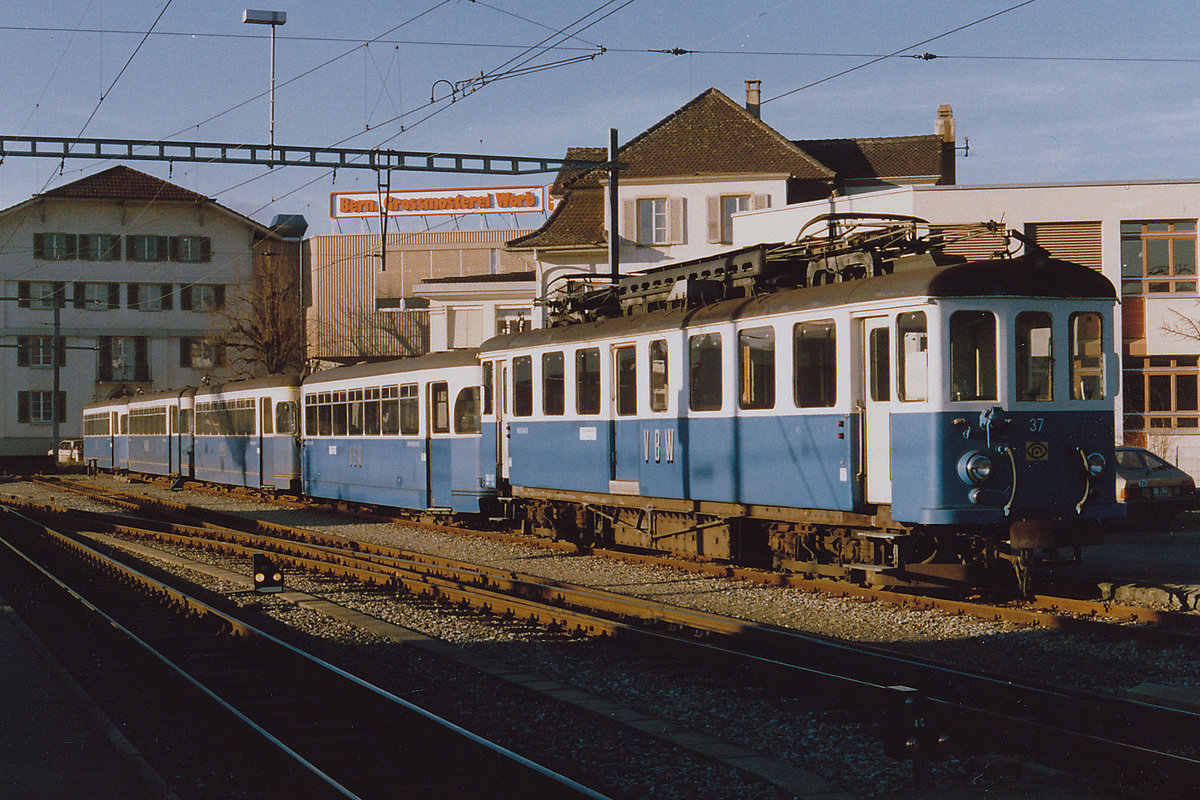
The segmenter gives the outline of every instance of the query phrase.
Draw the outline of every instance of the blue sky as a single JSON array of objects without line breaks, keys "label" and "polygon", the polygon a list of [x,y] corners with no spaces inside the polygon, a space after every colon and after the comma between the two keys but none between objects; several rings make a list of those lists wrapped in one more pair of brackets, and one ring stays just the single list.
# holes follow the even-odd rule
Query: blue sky
[{"label": "blue sky", "polygon": [[[712,85],[741,102],[746,78],[763,81],[763,119],[790,139],[931,134],[938,105],[953,105],[960,145],[969,138],[970,156],[958,160],[959,184],[1200,179],[1200,92],[1196,92],[1200,54],[1193,3],[1054,0],[867,0],[837,3],[810,0],[578,1],[468,0],[388,2],[168,0],[46,0],[0,11],[0,62],[4,76],[1,134],[247,142],[267,142],[269,73],[269,29],[240,22],[245,7],[287,11],[289,21],[278,30],[275,142],[292,145],[367,147],[561,157],[569,145],[605,146],[609,128],[617,127],[622,144]],[[371,173],[342,171],[334,179],[317,170],[138,162],[131,166],[183,185],[266,223],[277,213],[304,213],[314,234],[330,230],[328,192],[375,188]],[[11,157],[0,163],[0,208],[113,164],[78,160],[58,161]],[[551,182],[552,175],[502,178],[404,173],[393,176],[393,189]],[[442,101],[451,83],[516,67],[532,55],[526,66],[543,69],[487,82],[453,103]],[[898,56],[868,63],[893,52],[937,54],[932,60]]]}]

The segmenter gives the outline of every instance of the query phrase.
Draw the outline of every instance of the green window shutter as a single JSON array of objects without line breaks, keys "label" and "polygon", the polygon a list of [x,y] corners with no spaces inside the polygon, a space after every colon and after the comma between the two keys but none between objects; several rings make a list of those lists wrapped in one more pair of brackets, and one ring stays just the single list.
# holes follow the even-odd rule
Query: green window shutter
[{"label": "green window shutter", "polygon": [[212,257],[211,237],[202,237],[200,241],[200,251],[201,261],[206,262],[210,262]]},{"label": "green window shutter", "polygon": [[18,307],[23,308],[29,308],[31,305],[30,297],[31,293],[30,283],[25,281],[18,282]]},{"label": "green window shutter", "polygon": [[20,423],[30,423],[30,393],[27,391],[19,391],[18,398],[17,421]]},{"label": "green window shutter", "polygon": [[173,288],[172,284],[161,284],[159,287],[161,300],[160,303],[161,310],[173,310]]},{"label": "green window shutter", "polygon": [[65,423],[67,420],[67,407],[66,391],[59,391],[55,397],[55,407],[59,423]]},{"label": "green window shutter", "polygon": [[225,303],[225,285],[216,285],[214,288],[214,310],[220,310],[224,309]]},{"label": "green window shutter", "polygon": [[193,309],[192,296],[192,289],[191,285],[183,285],[180,290],[180,309],[189,311]]},{"label": "green window shutter", "polygon": [[33,238],[33,257],[37,260],[42,260],[45,258],[44,235],[43,233],[34,233]]},{"label": "green window shutter", "polygon": [[120,309],[120,284],[116,283],[108,283],[108,309]]},{"label": "green window shutter", "polygon": [[86,293],[85,284],[81,282],[74,282],[72,286],[72,303],[74,308],[79,309],[85,308],[86,304]]},{"label": "green window shutter", "polygon": [[66,337],[58,336],[56,343],[56,354],[59,367],[66,367]]},{"label": "green window shutter", "polygon": [[127,285],[127,307],[135,310],[139,308],[139,284],[131,283]]},{"label": "green window shutter", "polygon": [[179,341],[180,346],[179,351],[179,355],[180,359],[179,364],[181,368],[191,368],[191,337],[181,337]]},{"label": "green window shutter", "polygon": [[25,367],[29,366],[29,337],[25,336],[17,336],[17,363],[18,367]]},{"label": "green window shutter", "polygon": [[168,256],[169,260],[174,262],[180,260],[180,252],[181,246],[180,241],[180,237],[176,236],[171,236],[169,239]]},{"label": "green window shutter", "polygon": [[99,357],[98,361],[99,371],[99,380],[103,382],[111,381],[112,377],[112,337],[104,336],[99,336],[98,341]]}]

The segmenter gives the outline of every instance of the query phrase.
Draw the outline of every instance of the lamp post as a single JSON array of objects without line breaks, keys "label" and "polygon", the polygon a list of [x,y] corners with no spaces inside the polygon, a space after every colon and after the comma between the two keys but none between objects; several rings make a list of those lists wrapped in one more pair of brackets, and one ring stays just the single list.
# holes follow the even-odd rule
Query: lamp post
[{"label": "lamp post", "polygon": [[257,10],[247,9],[243,12],[243,24],[258,24],[269,25],[271,30],[271,62],[270,93],[270,145],[273,152],[274,140],[275,66],[275,28],[286,23],[286,12],[280,11]]}]

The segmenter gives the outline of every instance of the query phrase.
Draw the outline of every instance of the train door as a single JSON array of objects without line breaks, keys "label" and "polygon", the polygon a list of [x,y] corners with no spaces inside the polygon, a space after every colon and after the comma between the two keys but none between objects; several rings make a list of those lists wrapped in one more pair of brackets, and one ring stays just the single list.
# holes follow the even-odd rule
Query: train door
[{"label": "train door", "polygon": [[630,484],[636,487],[640,478],[640,428],[637,417],[638,405],[637,368],[636,347],[632,344],[612,346],[612,411],[610,427],[611,459],[611,481]]},{"label": "train door", "polygon": [[259,485],[263,487],[274,487],[275,461],[274,417],[271,397],[261,397],[260,402],[259,453]]},{"label": "train door", "polygon": [[497,488],[501,487],[501,481],[509,481],[509,436],[507,419],[508,413],[508,367],[506,361],[497,361],[491,378],[494,382],[495,389],[496,445],[497,462],[496,466]]},{"label": "train door", "polygon": [[179,474],[181,469],[179,425],[179,404],[170,404],[167,410],[167,440],[168,462],[168,475],[175,476]]},{"label": "train door", "polygon": [[890,426],[891,395],[890,320],[886,317],[862,319],[862,369],[861,392],[864,487],[865,502],[887,504],[892,502],[891,483],[891,444]]},{"label": "train door", "polygon": [[427,383],[426,469],[427,483],[427,508],[451,508],[451,439],[445,436],[436,439],[434,435],[450,433],[450,405],[448,383],[444,381]]}]

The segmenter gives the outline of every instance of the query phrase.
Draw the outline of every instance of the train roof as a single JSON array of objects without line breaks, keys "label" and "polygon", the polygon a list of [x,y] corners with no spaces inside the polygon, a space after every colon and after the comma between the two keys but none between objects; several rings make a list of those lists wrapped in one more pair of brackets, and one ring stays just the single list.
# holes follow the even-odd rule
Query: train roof
[{"label": "train roof", "polygon": [[1039,298],[1117,300],[1114,285],[1096,270],[1066,260],[1022,257],[976,261],[901,271],[881,276],[722,301],[694,309],[672,309],[631,316],[521,332],[489,339],[480,345],[480,353],[566,341],[582,341],[614,335],[625,335],[782,313],[907,298],[1035,297]]},{"label": "train roof", "polygon": [[279,375],[270,375],[258,378],[227,382],[197,387],[195,391],[196,396],[205,395],[222,394],[246,390],[282,387],[298,387],[302,378],[297,374],[281,374]]},{"label": "train roof", "polygon": [[348,379],[406,373],[430,369],[477,365],[477,351],[472,348],[437,352],[419,356],[345,366],[322,371],[309,375],[303,381],[304,386]]},{"label": "train roof", "polygon": [[181,389],[163,390],[132,396],[128,398],[129,404],[139,404],[150,402],[173,400],[196,393],[196,387],[185,387]]}]

